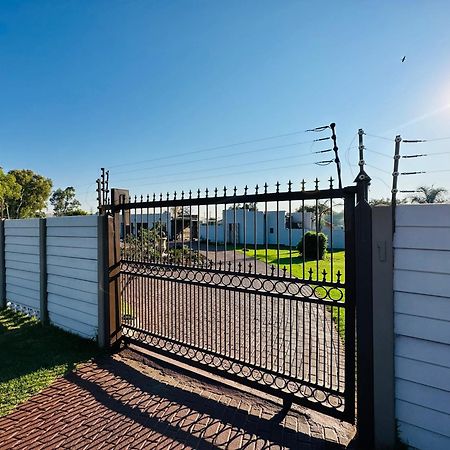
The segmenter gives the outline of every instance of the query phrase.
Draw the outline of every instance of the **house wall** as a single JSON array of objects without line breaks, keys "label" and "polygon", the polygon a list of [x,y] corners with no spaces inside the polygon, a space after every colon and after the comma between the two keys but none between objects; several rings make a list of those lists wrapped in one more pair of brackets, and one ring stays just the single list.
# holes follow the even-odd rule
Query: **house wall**
[{"label": "house wall", "polygon": [[405,205],[397,208],[394,242],[394,320],[395,342],[394,350],[395,372],[395,406],[400,438],[414,448],[439,450],[450,449],[450,205]]},{"label": "house wall", "polygon": [[[66,330],[87,338],[93,338],[97,336],[99,320],[99,300],[101,295],[99,271],[99,240],[100,218],[96,216],[80,216],[76,217],[52,217],[45,220],[39,219],[9,220],[4,221],[5,247],[5,288],[6,303],[16,309],[39,316],[42,297],[46,298],[48,314],[50,323]],[[45,233],[45,240],[40,235],[41,231]]]},{"label": "house wall", "polygon": [[[267,242],[270,245],[277,245],[278,241],[282,245],[296,247],[302,238],[303,234],[302,229],[292,227],[291,232],[286,226],[286,211],[267,211],[267,215],[262,211],[245,211],[245,221],[244,219],[244,209],[231,210],[229,209],[222,212],[222,219],[217,225],[217,242],[224,243],[224,232],[223,227],[226,226],[226,239],[229,244],[234,242],[233,232],[230,232],[230,225],[236,223],[236,242],[239,244],[244,244],[244,237],[246,244],[250,245],[254,244],[263,245]],[[327,235],[329,248],[338,249],[345,249],[345,233],[343,229],[339,228],[334,228],[332,232],[332,239],[330,227],[325,226],[322,231]],[[215,241],[216,225],[213,223],[208,224],[200,223],[200,239],[204,240]],[[314,230],[312,218],[313,214],[309,212],[304,213],[305,233],[310,230]],[[302,223],[302,213],[294,213],[292,217],[292,223]]]}]

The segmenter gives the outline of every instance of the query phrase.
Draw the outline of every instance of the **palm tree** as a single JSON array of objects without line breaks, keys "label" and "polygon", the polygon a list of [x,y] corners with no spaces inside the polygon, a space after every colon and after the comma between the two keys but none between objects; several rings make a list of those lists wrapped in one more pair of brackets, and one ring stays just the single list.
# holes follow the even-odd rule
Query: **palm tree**
[{"label": "palm tree", "polygon": [[449,191],[442,187],[437,187],[435,188],[434,185],[430,186],[420,186],[416,189],[419,194],[412,197],[411,200],[412,203],[442,203],[446,201],[446,198],[443,196]]}]

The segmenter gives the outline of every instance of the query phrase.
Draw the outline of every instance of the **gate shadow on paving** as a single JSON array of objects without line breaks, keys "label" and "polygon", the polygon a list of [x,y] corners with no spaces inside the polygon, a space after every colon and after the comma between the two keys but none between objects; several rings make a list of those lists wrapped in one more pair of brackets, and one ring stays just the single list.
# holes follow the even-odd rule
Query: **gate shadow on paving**
[{"label": "gate shadow on paving", "polygon": [[[275,448],[336,449],[341,448],[350,440],[351,426],[340,430],[318,424],[307,415],[293,410],[278,424],[277,419],[280,407],[273,403],[216,383],[186,376],[148,360],[144,365],[142,358],[127,350],[117,355],[86,364],[77,371],[58,381],[23,405],[10,415],[0,420],[0,428],[14,430],[14,436],[8,437],[8,430],[0,440],[9,446],[0,448],[36,448],[41,445],[46,448],[205,448]],[[333,442],[326,441],[325,437],[332,438]]]}]

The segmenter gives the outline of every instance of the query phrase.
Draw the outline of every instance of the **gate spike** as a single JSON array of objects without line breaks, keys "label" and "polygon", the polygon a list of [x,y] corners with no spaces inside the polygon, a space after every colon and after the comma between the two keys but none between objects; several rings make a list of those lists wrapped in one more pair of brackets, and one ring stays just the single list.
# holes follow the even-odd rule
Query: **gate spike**
[{"label": "gate spike", "polygon": [[221,271],[222,267],[222,262],[220,259],[219,264],[219,271]]},{"label": "gate spike", "polygon": [[238,272],[241,272],[242,264],[240,261],[238,264]]},{"label": "gate spike", "polygon": [[184,190],[182,190],[181,194],[181,198],[183,201],[184,198],[184,194],[185,196]]},{"label": "gate spike", "polygon": [[246,184],[244,190],[244,195],[247,195],[248,187]]},{"label": "gate spike", "polygon": [[227,190],[226,186],[224,186],[223,191],[224,193],[224,197],[226,197],[226,194]]},{"label": "gate spike", "polygon": [[197,190],[198,198],[200,198],[201,190],[199,189]]},{"label": "gate spike", "polygon": [[319,188],[319,180],[317,177],[315,180],[315,189],[318,190]]},{"label": "gate spike", "polygon": [[288,192],[291,192],[292,182],[293,181],[289,180],[288,185]]},{"label": "gate spike", "polygon": [[249,266],[249,272],[247,273],[251,273],[252,271],[252,264],[250,261]]},{"label": "gate spike", "polygon": [[267,182],[264,184],[264,193],[267,194],[268,185]]},{"label": "gate spike", "polygon": [[189,199],[193,198],[192,197],[192,192],[193,191],[189,190]]},{"label": "gate spike", "polygon": [[205,194],[207,198],[208,196],[209,191],[207,187],[205,190]]},{"label": "gate spike", "polygon": [[238,195],[237,194],[237,188],[238,187],[234,186],[234,191],[233,189],[234,193],[234,196]]},{"label": "gate spike", "polygon": [[166,195],[167,199],[168,201],[170,197],[170,196],[169,192],[168,191]]},{"label": "gate spike", "polygon": [[176,190],[175,192],[174,190],[174,195],[173,199],[176,200],[177,194]]},{"label": "gate spike", "polygon": [[324,268],[322,273],[323,277],[323,280],[321,281],[326,282],[326,277],[327,273],[325,269]]},{"label": "gate spike", "polygon": [[280,183],[277,181],[276,185],[275,183],[276,189],[276,193],[280,193],[279,192]]},{"label": "gate spike", "polygon": [[283,272],[283,277],[287,277],[286,276],[287,269],[285,265],[282,270]]},{"label": "gate spike", "polygon": [[275,275],[274,274],[275,269],[274,265],[271,265],[271,276]]},{"label": "gate spike", "polygon": [[143,201],[143,196],[142,193],[140,198],[141,204]]},{"label": "gate spike", "polygon": [[255,194],[257,195],[258,194],[258,190],[259,188],[258,183],[255,187]]},{"label": "gate spike", "polygon": [[330,177],[329,179],[330,185],[330,189],[333,189],[333,181],[334,181],[333,177]]},{"label": "gate spike", "polygon": [[163,194],[161,193],[160,193],[160,200],[161,202],[163,198]]},{"label": "gate spike", "polygon": [[137,195],[135,195],[134,198],[134,203],[137,203]]},{"label": "gate spike", "polygon": [[232,265],[231,261],[228,261],[228,270],[231,271],[231,265]]},{"label": "gate spike", "polygon": [[340,283],[341,279],[340,281],[342,275],[340,270],[338,270],[336,276],[337,274],[337,283]]},{"label": "gate spike", "polygon": [[305,185],[306,183],[304,179],[302,179],[301,186],[301,190],[304,191],[305,191]]},{"label": "gate spike", "polygon": [[313,270],[311,267],[308,272],[309,272],[309,281],[312,281],[313,271]]},{"label": "gate spike", "polygon": [[218,193],[218,189],[217,186],[214,190],[215,197],[217,197]]}]

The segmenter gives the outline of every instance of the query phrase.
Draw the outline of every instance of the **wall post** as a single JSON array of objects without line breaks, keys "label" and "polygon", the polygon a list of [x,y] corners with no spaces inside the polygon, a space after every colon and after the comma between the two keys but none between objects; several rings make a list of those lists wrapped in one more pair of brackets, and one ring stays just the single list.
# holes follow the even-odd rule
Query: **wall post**
[{"label": "wall post", "polygon": [[109,279],[108,250],[108,217],[105,215],[100,215],[97,217],[98,243],[98,324],[98,344],[100,348],[106,348],[109,344],[109,322],[108,317],[109,291],[108,287]]},{"label": "wall post", "polygon": [[0,309],[6,307],[6,276],[5,253],[5,222],[2,218],[0,221]]},{"label": "wall post", "polygon": [[372,209],[372,227],[373,231],[372,242],[373,288],[373,339],[375,344],[373,352],[374,362],[374,431],[375,449],[381,450],[394,448],[396,439],[395,414],[394,349],[394,317],[393,294],[393,256],[392,233],[392,206],[379,206]]},{"label": "wall post", "polygon": [[40,286],[40,319],[42,323],[47,324],[48,322],[48,305],[47,282],[47,222],[45,218],[41,218],[43,219],[39,219],[39,248]]},{"label": "wall post", "polygon": [[367,200],[367,188],[368,178],[357,176],[357,203],[355,209],[355,238],[356,284],[355,288],[356,300],[357,358],[357,413],[358,441],[360,448],[367,450],[374,449],[374,396],[373,373],[373,308],[372,285],[372,210]]}]

